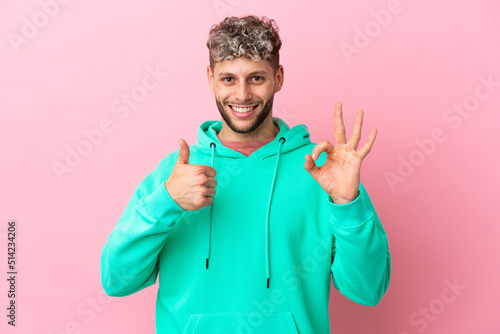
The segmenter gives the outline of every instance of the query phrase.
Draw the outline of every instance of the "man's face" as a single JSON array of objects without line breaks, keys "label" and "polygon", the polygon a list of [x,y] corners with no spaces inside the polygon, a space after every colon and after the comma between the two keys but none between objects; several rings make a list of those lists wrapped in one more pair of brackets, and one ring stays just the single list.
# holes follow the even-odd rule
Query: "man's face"
[{"label": "man's face", "polygon": [[234,132],[242,134],[250,133],[257,129],[266,120],[272,125],[272,110],[274,93],[278,92],[281,89],[283,81],[283,69],[281,65],[274,75],[270,62],[266,60],[255,61],[244,57],[240,57],[230,61],[226,60],[221,62],[215,63],[213,73],[209,65],[207,71],[210,89],[215,93],[216,104],[223,119],[230,129]]}]

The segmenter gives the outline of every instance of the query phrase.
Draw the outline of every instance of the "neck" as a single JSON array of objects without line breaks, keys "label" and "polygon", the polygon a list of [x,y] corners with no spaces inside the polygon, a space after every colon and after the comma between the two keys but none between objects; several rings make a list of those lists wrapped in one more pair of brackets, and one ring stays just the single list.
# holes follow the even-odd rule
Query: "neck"
[{"label": "neck", "polygon": [[250,133],[239,133],[232,131],[222,118],[222,127],[218,134],[219,138],[226,140],[233,141],[246,141],[263,140],[271,138],[275,138],[279,132],[279,130],[273,122],[272,117],[264,122],[255,130]]}]

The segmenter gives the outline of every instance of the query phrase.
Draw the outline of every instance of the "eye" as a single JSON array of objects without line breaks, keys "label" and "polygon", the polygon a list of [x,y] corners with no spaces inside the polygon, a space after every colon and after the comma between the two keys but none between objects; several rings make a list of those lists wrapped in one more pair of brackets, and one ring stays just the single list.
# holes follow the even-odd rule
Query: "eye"
[{"label": "eye", "polygon": [[233,78],[229,77],[226,77],[222,78],[223,83],[224,82],[228,82],[228,83],[232,81]]},{"label": "eye", "polygon": [[262,81],[263,79],[263,77],[258,76],[254,76],[253,79],[255,81]]}]

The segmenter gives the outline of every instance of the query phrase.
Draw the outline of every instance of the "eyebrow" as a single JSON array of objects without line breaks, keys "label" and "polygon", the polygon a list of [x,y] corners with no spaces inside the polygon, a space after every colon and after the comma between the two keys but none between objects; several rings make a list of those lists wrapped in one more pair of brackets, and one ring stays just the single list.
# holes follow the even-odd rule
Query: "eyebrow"
[{"label": "eyebrow", "polygon": [[[249,73],[248,77],[249,76],[258,75],[265,75],[269,74],[265,71],[256,71]],[[226,76],[234,76],[234,74],[229,72],[222,72],[217,76],[221,77]]]}]

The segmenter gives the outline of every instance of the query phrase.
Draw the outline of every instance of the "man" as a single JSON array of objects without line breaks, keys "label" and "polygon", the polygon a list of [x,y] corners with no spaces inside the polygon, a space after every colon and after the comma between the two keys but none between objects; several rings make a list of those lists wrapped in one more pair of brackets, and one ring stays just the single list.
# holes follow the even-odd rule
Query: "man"
[{"label": "man", "polygon": [[284,71],[279,62],[280,38],[273,20],[249,16],[241,18],[229,17],[211,29],[207,45],[210,52],[210,64],[207,68],[208,82],[223,120],[205,122],[199,127],[197,144],[190,146],[181,138],[179,150],[170,154],[140,183],[102,250],[101,279],[106,293],[111,296],[127,296],[153,284],[160,275],[156,307],[156,333],[329,333],[329,297],[331,277],[335,288],[348,298],[363,305],[377,305],[389,286],[391,266],[387,237],[368,195],[360,180],[361,163],[372,147],[376,134],[375,128],[359,151],[363,111],[358,111],[352,137],[347,142],[342,117],[341,103],[337,103],[334,113],[336,147],[325,139],[318,144],[311,143],[307,127],[303,124],[290,128],[282,119],[272,117],[273,97],[283,87]]}]

